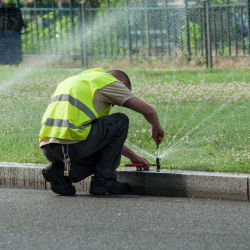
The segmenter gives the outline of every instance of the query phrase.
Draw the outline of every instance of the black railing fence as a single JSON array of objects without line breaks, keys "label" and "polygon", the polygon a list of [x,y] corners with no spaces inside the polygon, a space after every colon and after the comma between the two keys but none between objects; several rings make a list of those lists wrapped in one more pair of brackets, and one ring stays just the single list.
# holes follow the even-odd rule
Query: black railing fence
[{"label": "black railing fence", "polygon": [[207,0],[197,3],[191,2],[187,0],[178,6],[168,1],[133,1],[127,0],[102,3],[98,5],[92,5],[93,1],[88,0],[78,5],[73,5],[72,1],[66,6],[59,6],[52,2],[51,6],[40,6],[20,7],[26,28],[23,32],[22,39],[22,49],[24,56],[46,56],[79,58],[87,68],[88,59],[103,58],[148,58],[153,57],[157,59],[184,57],[189,60],[195,57],[206,57],[207,66],[212,67],[212,57],[241,56],[250,56],[250,0],[240,4],[230,4],[228,0],[225,4],[213,5]]}]

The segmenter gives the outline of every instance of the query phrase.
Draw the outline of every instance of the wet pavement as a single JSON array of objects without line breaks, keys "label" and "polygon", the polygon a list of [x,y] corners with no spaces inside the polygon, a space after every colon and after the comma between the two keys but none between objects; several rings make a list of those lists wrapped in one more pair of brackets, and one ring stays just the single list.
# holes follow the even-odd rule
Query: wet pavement
[{"label": "wet pavement", "polygon": [[250,203],[246,201],[233,201],[168,197],[161,197],[130,195],[117,195],[95,196],[82,192],[73,197],[65,197],[56,195],[50,191],[42,191],[36,190],[0,188],[0,249],[28,249],[62,249],[132,249],[165,249],[238,249],[250,249]]}]

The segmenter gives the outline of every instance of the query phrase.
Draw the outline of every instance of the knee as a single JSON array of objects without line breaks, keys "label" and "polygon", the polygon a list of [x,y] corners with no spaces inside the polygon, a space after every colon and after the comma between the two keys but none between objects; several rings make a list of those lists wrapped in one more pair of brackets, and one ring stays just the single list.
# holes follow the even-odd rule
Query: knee
[{"label": "knee", "polygon": [[117,117],[121,123],[122,124],[127,127],[128,127],[129,124],[129,120],[128,116],[122,113],[117,113]]},{"label": "knee", "polygon": [[118,113],[121,115],[121,119],[124,123],[128,124],[129,123],[129,119],[127,115],[122,113]]},{"label": "knee", "polygon": [[128,116],[122,113],[115,113],[111,115],[114,118],[111,118],[115,120],[113,121],[117,121],[115,123],[118,127],[120,131],[128,131],[129,125],[129,120]]}]

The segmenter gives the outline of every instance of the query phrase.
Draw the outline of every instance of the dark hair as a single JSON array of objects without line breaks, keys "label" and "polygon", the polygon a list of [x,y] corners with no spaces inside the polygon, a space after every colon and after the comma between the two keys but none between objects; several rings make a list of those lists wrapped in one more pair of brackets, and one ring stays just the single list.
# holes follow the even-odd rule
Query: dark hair
[{"label": "dark hair", "polygon": [[125,83],[126,87],[130,89],[131,91],[131,84],[130,80],[128,76],[125,72],[118,70],[109,70],[111,71],[106,72],[110,74],[119,80],[119,81],[123,81]]}]

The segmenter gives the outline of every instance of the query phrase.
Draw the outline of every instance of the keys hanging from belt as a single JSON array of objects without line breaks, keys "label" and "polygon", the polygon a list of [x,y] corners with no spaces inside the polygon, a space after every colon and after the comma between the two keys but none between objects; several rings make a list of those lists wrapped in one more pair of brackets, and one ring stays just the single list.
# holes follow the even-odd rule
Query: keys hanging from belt
[{"label": "keys hanging from belt", "polygon": [[64,176],[69,176],[70,168],[71,163],[70,160],[68,153],[68,143],[67,146],[67,152],[65,153],[64,149],[64,145],[62,145],[62,150],[64,157],[63,161],[64,163]]},{"label": "keys hanging from belt", "polygon": [[69,176],[70,168],[71,163],[70,162],[70,158],[68,157],[69,158],[65,158],[63,159],[64,165],[64,176]]}]

